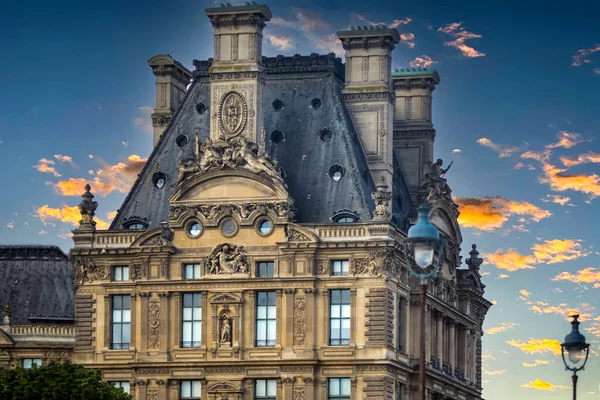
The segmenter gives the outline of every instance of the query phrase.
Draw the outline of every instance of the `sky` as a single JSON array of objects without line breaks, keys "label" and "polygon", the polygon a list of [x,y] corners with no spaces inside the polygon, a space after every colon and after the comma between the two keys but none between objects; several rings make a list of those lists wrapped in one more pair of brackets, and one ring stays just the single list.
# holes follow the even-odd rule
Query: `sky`
[{"label": "sky", "polygon": [[[563,399],[570,395],[571,377],[561,364],[559,344],[569,331],[568,316],[575,311],[583,315],[581,327],[593,349],[586,370],[579,374],[579,399],[600,399],[600,248],[598,241],[600,214],[600,30],[597,23],[600,3],[586,0],[567,4],[561,1],[441,2],[267,0],[275,17],[264,30],[264,54],[268,56],[335,52],[344,56],[334,32],[352,26],[384,23],[398,28],[402,38],[393,53],[393,68],[416,67],[436,68],[442,78],[433,98],[433,119],[437,131],[435,155],[453,165],[447,176],[461,211],[464,258],[475,242],[485,261],[481,269],[488,299],[495,303],[485,319],[483,344],[484,369],[483,378],[485,399]],[[0,165],[3,169],[4,188],[0,197],[0,243],[57,244],[67,252],[72,244],[69,234],[80,218],[76,208],[86,181],[91,183],[99,205],[97,213],[98,228],[106,228],[152,149],[150,116],[155,97],[154,77],[146,62],[154,54],[168,53],[192,70],[192,60],[212,57],[212,28],[203,10],[219,4],[202,0],[88,2],[60,1],[7,2],[0,15]]]}]

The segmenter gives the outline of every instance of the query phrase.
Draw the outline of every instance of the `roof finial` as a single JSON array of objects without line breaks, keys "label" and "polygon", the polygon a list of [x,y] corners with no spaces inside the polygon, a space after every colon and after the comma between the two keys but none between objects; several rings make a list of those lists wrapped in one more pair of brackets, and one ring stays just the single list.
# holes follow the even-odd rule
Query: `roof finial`
[{"label": "roof finial", "polygon": [[7,303],[4,309],[4,312],[3,325],[10,325],[10,321],[12,316],[12,310],[9,304]]},{"label": "roof finial", "polygon": [[465,260],[466,263],[469,267],[469,269],[472,269],[478,272],[483,261],[483,259],[478,257],[479,255],[476,244],[472,244],[472,249],[470,253],[470,257]]},{"label": "roof finial", "polygon": [[82,200],[78,207],[80,211],[82,218],[79,222],[80,224],[79,230],[95,230],[96,222],[94,221],[95,211],[98,205],[97,201],[93,201],[94,195],[90,192],[91,188],[89,184],[86,184],[85,189],[85,193],[81,195]]},{"label": "roof finial", "polygon": [[380,176],[379,181],[376,187],[376,191],[371,194],[372,199],[375,201],[375,209],[373,213],[374,216],[373,221],[383,221],[387,222],[390,218],[389,205],[390,199],[391,201],[392,193],[388,189],[384,176]]}]

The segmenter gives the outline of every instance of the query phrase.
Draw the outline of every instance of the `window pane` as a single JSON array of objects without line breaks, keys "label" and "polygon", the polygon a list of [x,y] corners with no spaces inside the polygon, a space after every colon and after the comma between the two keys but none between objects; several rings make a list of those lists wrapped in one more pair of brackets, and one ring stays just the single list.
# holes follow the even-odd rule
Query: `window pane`
[{"label": "window pane", "polygon": [[115,295],[114,297],[113,295],[113,309],[121,309],[122,307],[122,296]]},{"label": "window pane", "polygon": [[183,306],[186,307],[192,307],[193,303],[193,298],[191,294],[184,294],[183,297]]},{"label": "window pane", "polygon": [[122,324],[113,324],[112,335],[112,339],[113,343],[118,344],[116,343],[121,343]]},{"label": "window pane", "polygon": [[123,311],[122,312],[122,321],[125,322],[130,322],[130,310],[128,309]]},{"label": "window pane", "polygon": [[273,306],[277,305],[276,304],[276,293],[274,292],[268,292],[268,305]]},{"label": "window pane", "polygon": [[350,290],[341,290],[342,297],[341,299],[343,304],[350,304]]},{"label": "window pane", "polygon": [[129,267],[123,267],[122,279],[125,280],[129,280]]},{"label": "window pane", "polygon": [[267,305],[267,301],[268,295],[267,297],[267,292],[258,292],[257,298],[258,302],[257,304],[260,306],[262,306]]},{"label": "window pane", "polygon": [[267,340],[271,341],[272,342],[276,341],[276,321],[274,320],[269,320],[268,323],[268,335]]},{"label": "window pane", "polygon": [[196,321],[200,321],[201,319],[201,308],[197,307],[195,307],[191,310],[193,310],[193,315],[192,315],[194,320]]},{"label": "window pane", "polygon": [[257,340],[259,341],[263,340],[262,341],[266,340],[266,321],[257,321]]},{"label": "window pane", "polygon": [[276,381],[274,380],[267,380],[267,395],[270,396],[276,396],[276,387],[277,389]]},{"label": "window pane", "polygon": [[331,305],[331,318],[340,318],[341,316],[341,306],[339,305]]},{"label": "window pane", "polygon": [[113,318],[112,322],[114,323],[118,323],[122,322],[122,311],[118,310],[114,310],[113,313]]},{"label": "window pane", "polygon": [[330,379],[329,382],[329,394],[332,395],[339,395],[340,393],[340,383],[339,379]]},{"label": "window pane", "polygon": [[194,307],[201,307],[201,300],[202,296],[201,293],[195,293],[193,296],[193,303]]},{"label": "window pane", "polygon": [[271,319],[276,319],[276,306],[269,306],[268,309],[268,318]]},{"label": "window pane", "polygon": [[122,271],[121,267],[115,267],[114,270],[114,277],[115,281],[119,281],[123,280],[122,275]]},{"label": "window pane", "polygon": [[332,290],[331,293],[331,302],[334,304],[339,304],[341,299],[341,297],[340,290]]},{"label": "window pane", "polygon": [[350,315],[351,309],[349,305],[345,305],[341,306],[341,316],[344,318],[350,318]]},{"label": "window pane", "polygon": [[180,387],[181,397],[190,397],[191,395],[191,381],[182,381]]},{"label": "window pane", "polygon": [[194,322],[193,327],[193,336],[192,340],[195,342],[198,342],[198,345],[201,341],[201,323],[199,322]]},{"label": "window pane", "polygon": [[124,296],[122,296],[123,298],[123,309],[129,310],[130,308],[130,296],[128,295]]},{"label": "window pane", "polygon": [[267,317],[267,307],[262,306],[258,306],[260,307],[257,307],[257,319],[266,319]]},{"label": "window pane", "polygon": [[196,397],[200,398],[201,392],[201,382],[199,381],[192,381],[192,388],[191,393],[192,397]]},{"label": "window pane", "polygon": [[[198,279],[199,277],[200,279],[200,264],[195,264],[194,267],[194,278]],[[198,383],[199,385],[199,382]]]},{"label": "window pane", "polygon": [[266,381],[264,380],[257,380],[255,384],[256,397],[257,396],[261,396],[263,397],[267,395],[266,386]]},{"label": "window pane", "polygon": [[128,344],[130,341],[130,324],[124,324],[122,330],[122,342],[126,344]]},{"label": "window pane", "polygon": [[349,396],[351,391],[351,383],[349,378],[343,378],[341,379],[340,380],[340,394]]},{"label": "window pane", "polygon": [[32,367],[32,359],[23,359],[23,368],[28,369]]},{"label": "window pane", "polygon": [[192,323],[190,322],[184,322],[182,328],[182,340],[184,343],[184,347],[187,347],[184,342],[191,342],[192,340]]},{"label": "window pane", "polygon": [[342,273],[347,274],[348,274],[349,268],[349,261],[347,260],[343,260],[345,261],[341,261],[341,267]]},{"label": "window pane", "polygon": [[183,309],[183,320],[188,321],[192,320],[192,315],[193,309],[191,308],[187,308],[187,307]]}]

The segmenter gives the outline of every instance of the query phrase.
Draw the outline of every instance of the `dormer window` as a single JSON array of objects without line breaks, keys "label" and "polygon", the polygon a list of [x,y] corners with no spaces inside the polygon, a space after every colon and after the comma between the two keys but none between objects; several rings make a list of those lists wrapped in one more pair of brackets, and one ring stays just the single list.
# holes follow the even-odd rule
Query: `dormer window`
[{"label": "dormer window", "polygon": [[342,216],[337,219],[336,222],[341,223],[349,223],[356,222],[357,220],[355,217],[351,216]]},{"label": "dormer window", "polygon": [[137,230],[146,229],[148,226],[148,222],[145,218],[143,219],[139,217],[133,216],[135,217],[130,217],[125,220],[123,224],[123,228],[126,229],[133,230]]},{"label": "dormer window", "polygon": [[358,222],[359,219],[357,214],[353,211],[346,209],[344,209],[337,212],[333,215],[331,219],[333,222],[342,223],[351,223]]}]

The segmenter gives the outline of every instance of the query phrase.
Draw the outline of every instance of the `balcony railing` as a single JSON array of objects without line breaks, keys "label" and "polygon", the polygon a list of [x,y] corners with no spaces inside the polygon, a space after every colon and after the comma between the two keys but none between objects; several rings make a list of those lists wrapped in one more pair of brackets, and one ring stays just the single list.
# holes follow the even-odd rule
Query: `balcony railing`
[{"label": "balcony railing", "polygon": [[442,372],[447,375],[452,376],[453,376],[453,369],[451,365],[447,363],[443,363],[442,366]]},{"label": "balcony railing", "polygon": [[30,341],[32,339],[45,338],[52,339],[50,338],[59,339],[74,339],[76,334],[74,326],[41,325],[15,325],[11,327],[11,335],[20,342],[25,338]]}]

